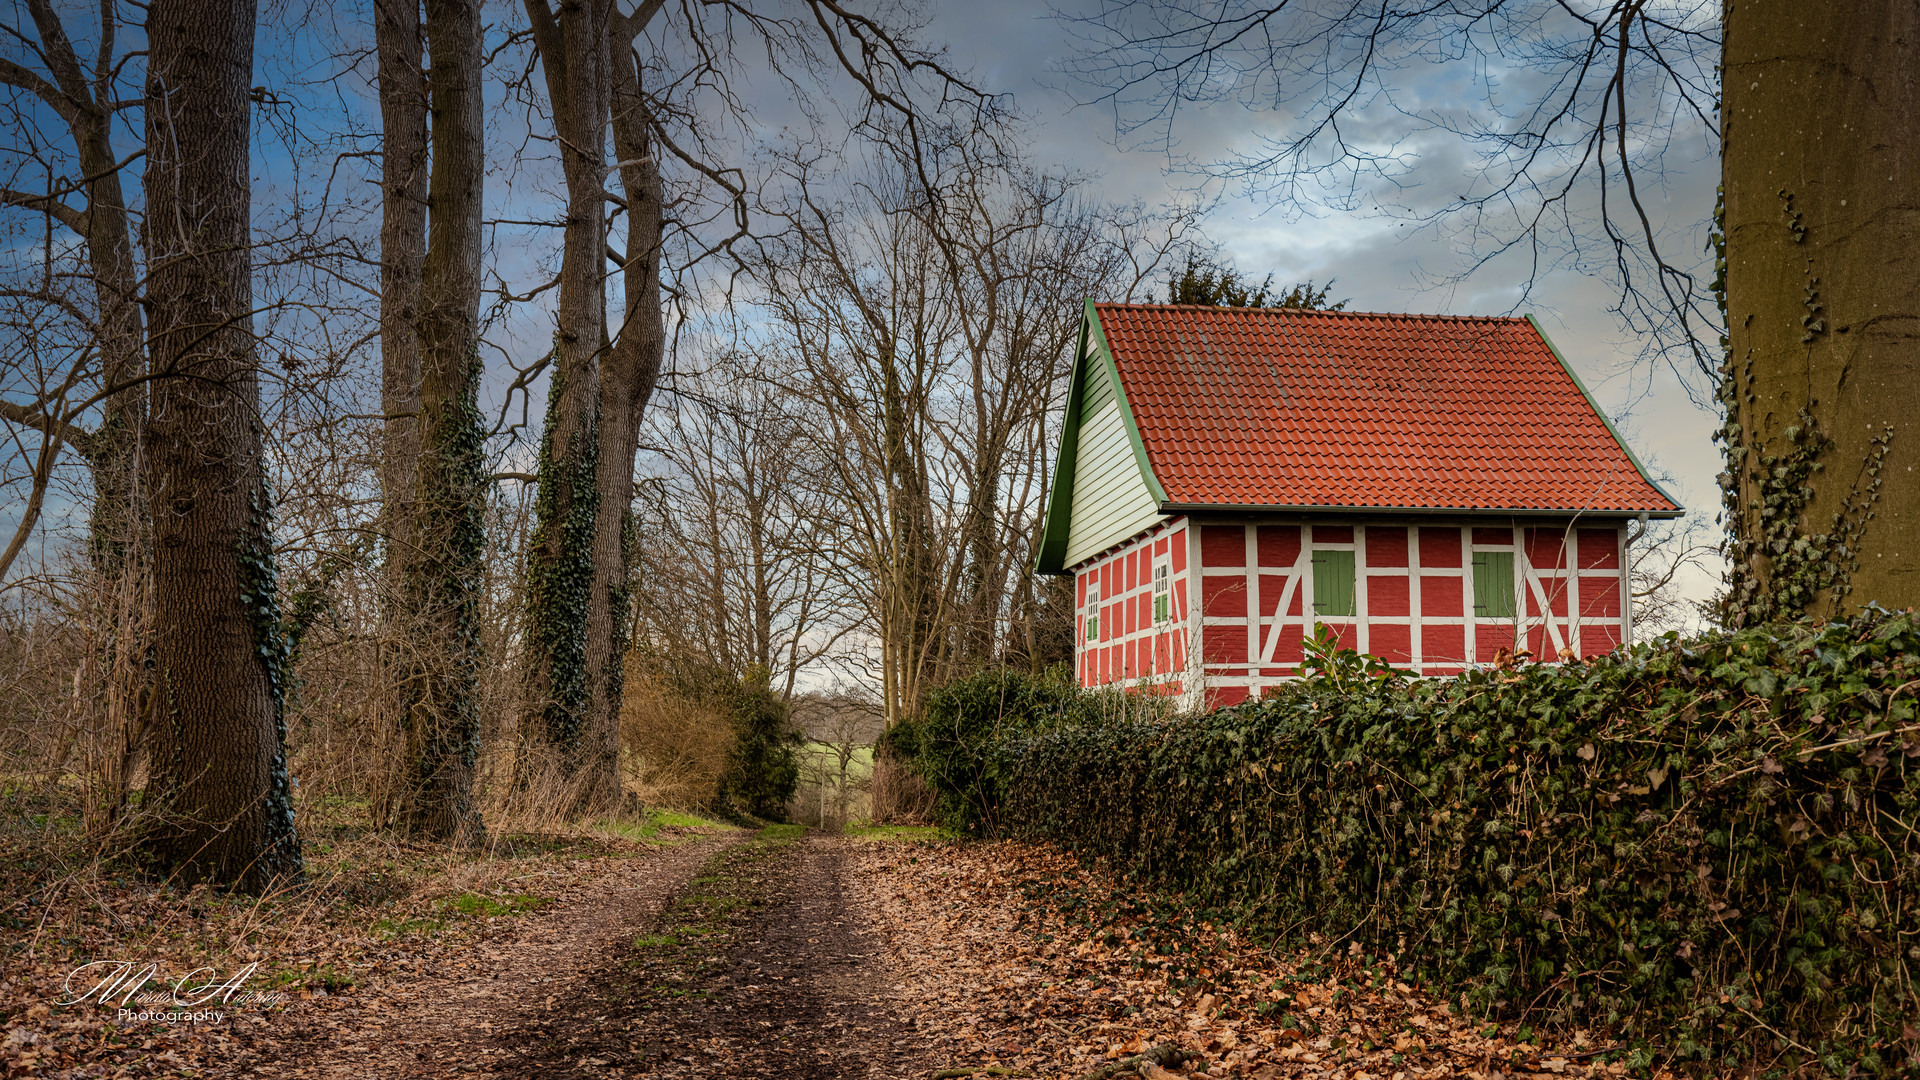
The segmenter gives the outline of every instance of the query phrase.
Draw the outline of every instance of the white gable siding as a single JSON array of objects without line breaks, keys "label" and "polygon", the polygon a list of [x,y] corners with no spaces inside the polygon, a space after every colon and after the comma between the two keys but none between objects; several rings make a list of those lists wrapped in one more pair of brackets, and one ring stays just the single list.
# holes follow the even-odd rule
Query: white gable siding
[{"label": "white gable siding", "polygon": [[1068,535],[1064,564],[1070,567],[1166,519],[1159,510],[1138,465],[1115,397],[1109,391],[1098,405],[1090,385],[1087,404],[1095,406],[1082,418],[1078,437]]}]

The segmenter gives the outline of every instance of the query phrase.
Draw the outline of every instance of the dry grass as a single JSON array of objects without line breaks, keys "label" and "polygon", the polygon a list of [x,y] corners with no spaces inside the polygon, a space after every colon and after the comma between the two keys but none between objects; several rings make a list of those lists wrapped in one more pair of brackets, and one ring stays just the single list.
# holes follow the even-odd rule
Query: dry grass
[{"label": "dry grass", "polygon": [[874,760],[872,779],[872,820],[879,823],[918,824],[931,822],[934,803],[934,793],[924,780],[906,764],[890,754],[880,753]]},{"label": "dry grass", "polygon": [[673,692],[662,679],[640,672],[638,664],[630,664],[621,718],[624,780],[627,791],[645,805],[695,809],[711,803],[736,738],[730,720],[710,706],[689,701]]}]

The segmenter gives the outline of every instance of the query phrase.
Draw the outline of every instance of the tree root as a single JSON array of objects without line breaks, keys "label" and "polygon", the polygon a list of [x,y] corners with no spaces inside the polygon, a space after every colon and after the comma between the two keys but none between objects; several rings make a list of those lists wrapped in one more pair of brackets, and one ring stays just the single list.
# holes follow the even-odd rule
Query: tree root
[{"label": "tree root", "polygon": [[1107,1064],[1081,1076],[1077,1080],[1105,1080],[1130,1073],[1150,1077],[1157,1071],[1175,1068],[1189,1060],[1199,1060],[1197,1055],[1191,1054],[1172,1043],[1164,1043],[1155,1046],[1140,1054]]}]

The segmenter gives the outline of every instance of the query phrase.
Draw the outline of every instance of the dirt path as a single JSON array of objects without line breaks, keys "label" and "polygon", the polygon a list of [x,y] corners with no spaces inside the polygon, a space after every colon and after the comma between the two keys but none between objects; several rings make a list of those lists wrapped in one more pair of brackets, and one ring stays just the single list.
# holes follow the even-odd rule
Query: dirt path
[{"label": "dirt path", "polygon": [[566,1001],[591,995],[591,973],[604,957],[621,953],[635,933],[652,921],[715,852],[740,842],[740,837],[696,841],[624,862],[589,896],[527,916],[515,933],[458,952],[412,979],[337,998],[324,1009],[301,1008],[293,1030],[282,1033],[279,1058],[246,1075],[319,1079],[447,1077],[499,1071],[499,1063],[515,1057],[500,1037]]},{"label": "dirt path", "polygon": [[625,1076],[727,1078],[783,1077],[792,1080],[901,1080],[926,1070],[911,1025],[912,1006],[901,1000],[886,967],[884,952],[848,891],[850,839],[812,836],[791,840],[758,841],[718,853],[626,956],[610,955],[595,973],[600,994],[514,1033],[518,1054],[505,1068],[516,1075],[547,1077]]},{"label": "dirt path", "polygon": [[632,862],[589,897],[529,916],[524,929],[375,994],[349,994],[287,1035],[279,1060],[250,1075],[378,1080],[483,1075],[550,1078],[661,1077],[903,1080],[927,1069],[911,1025],[912,1007],[899,999],[883,954],[848,888],[853,840],[774,834],[695,843]]}]

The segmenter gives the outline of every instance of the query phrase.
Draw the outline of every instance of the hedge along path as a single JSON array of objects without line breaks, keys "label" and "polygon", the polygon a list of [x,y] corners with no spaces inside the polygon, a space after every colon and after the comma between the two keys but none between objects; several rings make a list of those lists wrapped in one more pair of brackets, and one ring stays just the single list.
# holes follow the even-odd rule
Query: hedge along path
[{"label": "hedge along path", "polygon": [[1588,1031],[1567,1032],[1554,1045],[1529,1042],[1512,1024],[1501,1031],[1402,983],[1388,965],[1369,965],[1346,954],[1319,961],[1310,953],[1277,953],[1177,902],[1145,896],[1120,877],[1084,868],[1054,847],[1017,842],[872,846],[865,850],[855,891],[884,938],[895,979],[907,997],[922,1002],[918,1026],[939,1078],[1021,1076],[1062,1080],[1182,1076],[1403,1080],[1479,1076],[1624,1076],[1628,1068]]},{"label": "hedge along path", "polygon": [[1291,944],[1316,940],[1392,962],[1477,1016],[1595,1029],[1633,1046],[1636,1066],[1661,1059],[1766,1072],[1889,1075],[1920,1064],[1920,1001],[1912,977],[1920,956],[1919,752],[1920,633],[1912,616],[1873,611],[1852,622],[1659,640],[1602,658],[1416,683],[1366,677],[1365,659],[1345,653],[1322,674],[1261,701],[1195,718],[1105,721],[1062,709],[1019,726],[999,721],[973,793],[982,822],[1125,866],[1139,887],[1184,893],[1244,930]]}]

